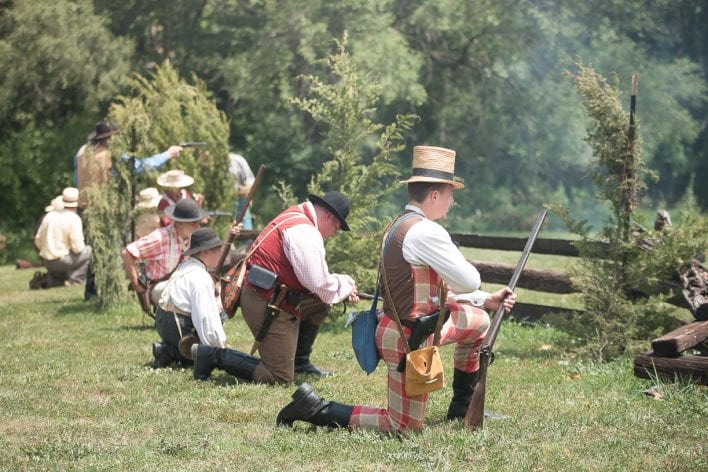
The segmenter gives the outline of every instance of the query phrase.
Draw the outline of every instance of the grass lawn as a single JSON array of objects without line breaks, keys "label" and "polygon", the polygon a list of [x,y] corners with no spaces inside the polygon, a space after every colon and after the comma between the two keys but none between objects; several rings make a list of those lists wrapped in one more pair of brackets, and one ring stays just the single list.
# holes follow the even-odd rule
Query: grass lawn
[{"label": "grass lawn", "polygon": [[[484,430],[475,433],[445,419],[451,387],[432,394],[424,431],[396,438],[369,431],[328,430],[297,422],[293,430],[275,427],[276,412],[287,403],[296,385],[270,387],[243,383],[217,370],[211,382],[195,383],[188,369],[150,369],[151,343],[157,339],[155,330],[134,303],[107,313],[95,313],[93,304],[81,301],[82,286],[31,292],[25,287],[33,272],[0,266],[0,334],[2,338],[0,380],[0,470],[321,470],[381,470],[392,471],[455,470],[526,471],[565,470],[642,471],[665,470],[708,471],[706,448],[707,389],[688,383],[659,385],[666,399],[658,401],[641,393],[655,382],[634,378],[630,358],[599,366],[576,358],[566,349],[573,341],[552,327],[523,325],[512,322],[503,325],[497,345],[497,361],[491,366],[487,394],[487,409],[510,416],[505,420],[486,420]],[[357,366],[350,345],[350,334],[339,320],[326,323],[315,347],[314,363],[337,372],[335,377],[320,380],[301,376],[297,381],[310,381],[322,396],[342,402],[385,406],[385,370],[382,366],[368,378]],[[247,351],[252,340],[239,315],[225,325],[230,346]],[[452,352],[449,346],[442,351],[450,369]]]}]

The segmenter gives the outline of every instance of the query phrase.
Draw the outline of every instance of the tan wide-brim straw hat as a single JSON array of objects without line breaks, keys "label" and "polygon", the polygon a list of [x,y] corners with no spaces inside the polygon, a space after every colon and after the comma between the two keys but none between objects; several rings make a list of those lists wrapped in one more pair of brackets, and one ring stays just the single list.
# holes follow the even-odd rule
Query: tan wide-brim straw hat
[{"label": "tan wide-brim straw hat", "polygon": [[161,200],[161,196],[158,190],[154,187],[149,187],[140,191],[135,209],[140,210],[152,209],[157,208],[160,200]]},{"label": "tan wide-brim straw hat", "polygon": [[194,182],[194,179],[190,176],[186,175],[183,170],[174,169],[166,172],[160,175],[157,179],[157,184],[162,187],[171,188],[182,188],[191,186]]},{"label": "tan wide-brim straw hat", "polygon": [[59,211],[63,209],[64,207],[63,197],[64,196],[60,195],[52,199],[49,205],[45,207],[45,212],[55,211]]},{"label": "tan wide-brim straw hat", "polygon": [[430,146],[416,146],[413,151],[412,172],[412,177],[399,183],[427,182],[440,183],[447,183],[452,185],[456,189],[464,188],[464,184],[456,180],[454,174],[456,151],[446,148]]},{"label": "tan wide-brim straw hat", "polygon": [[72,187],[68,187],[63,189],[62,195],[62,199],[64,208],[74,208],[78,206],[79,192],[78,188]]}]

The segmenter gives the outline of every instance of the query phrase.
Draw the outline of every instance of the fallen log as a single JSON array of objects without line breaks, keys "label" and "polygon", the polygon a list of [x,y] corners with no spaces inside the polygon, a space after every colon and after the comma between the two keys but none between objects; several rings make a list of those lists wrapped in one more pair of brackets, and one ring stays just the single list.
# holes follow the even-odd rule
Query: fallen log
[{"label": "fallen log", "polygon": [[516,320],[522,322],[535,322],[541,320],[544,314],[562,314],[569,317],[581,313],[580,310],[558,307],[533,304],[528,303],[519,302],[515,304],[510,316]]},{"label": "fallen log", "polygon": [[703,385],[708,385],[708,357],[704,356],[685,356],[677,358],[671,358],[659,357],[650,353],[637,356],[634,361],[634,373],[636,377],[651,379],[660,378],[672,381],[677,377],[689,378],[699,382]]},{"label": "fallen log", "polygon": [[[451,237],[453,241],[460,246],[495,250],[516,251],[521,252],[525,246],[526,238],[504,237],[484,236],[476,234],[468,234],[452,233]],[[533,252],[536,254],[546,254],[563,256],[578,257],[579,252],[576,246],[577,241],[556,239],[538,238],[535,243]],[[607,244],[600,242],[590,242],[589,245],[594,247],[596,251],[602,252]]]},{"label": "fallen log", "polygon": [[[523,270],[518,282],[517,287],[546,292],[567,294],[577,292],[573,287],[570,278],[561,271],[552,270],[534,269],[529,268]],[[510,278],[514,270],[514,266],[510,265],[477,261],[470,261],[480,272],[481,278],[484,282],[493,283],[506,284]]]},{"label": "fallen log", "polygon": [[653,351],[655,355],[665,357],[674,357],[679,356],[684,351],[698,345],[708,339],[708,321],[693,322],[680,327],[653,340],[652,345]]}]

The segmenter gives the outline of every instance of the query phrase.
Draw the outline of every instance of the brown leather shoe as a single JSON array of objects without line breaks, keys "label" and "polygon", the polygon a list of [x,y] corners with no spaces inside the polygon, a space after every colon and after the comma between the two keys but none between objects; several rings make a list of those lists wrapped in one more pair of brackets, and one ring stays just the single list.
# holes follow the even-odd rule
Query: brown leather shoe
[{"label": "brown leather shoe", "polygon": [[194,360],[192,356],[191,350],[192,344],[198,344],[199,340],[198,336],[194,335],[188,335],[181,338],[178,343],[178,349],[181,356],[189,360]]}]

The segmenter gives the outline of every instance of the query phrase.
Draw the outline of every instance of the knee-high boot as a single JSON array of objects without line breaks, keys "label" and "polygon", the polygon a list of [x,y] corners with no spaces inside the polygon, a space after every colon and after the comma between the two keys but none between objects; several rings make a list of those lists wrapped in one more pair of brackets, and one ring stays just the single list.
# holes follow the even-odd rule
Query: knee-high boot
[{"label": "knee-high boot", "polygon": [[300,323],[295,358],[295,362],[294,369],[296,373],[306,373],[321,376],[332,376],[332,372],[320,369],[313,365],[310,361],[310,355],[312,351],[314,342],[318,334],[320,326],[307,321],[301,321]]},{"label": "knee-high boot", "polygon": [[195,380],[207,380],[213,369],[218,368],[223,370],[230,374],[245,380],[253,380],[253,374],[260,360],[257,358],[234,350],[217,348],[201,344],[194,344],[191,348],[191,353],[194,361],[193,376]]},{"label": "knee-high boot", "polygon": [[479,377],[479,372],[468,373],[455,369],[453,380],[453,396],[448,410],[447,417],[448,420],[456,420],[464,418],[471,400],[473,393]]},{"label": "knee-high boot", "polygon": [[353,409],[353,406],[333,402],[329,402],[319,397],[311,386],[306,383],[302,383],[292,396],[293,401],[284,407],[279,413],[276,420],[277,425],[281,426],[292,426],[293,422],[297,420],[305,421],[317,426],[340,427],[348,427]]}]

